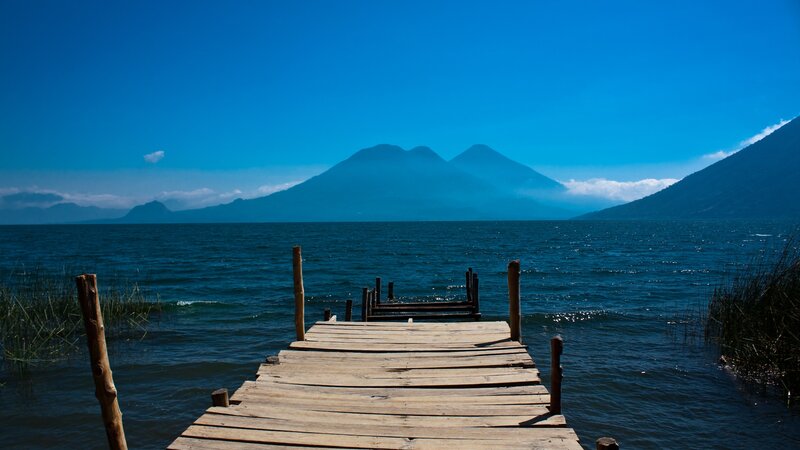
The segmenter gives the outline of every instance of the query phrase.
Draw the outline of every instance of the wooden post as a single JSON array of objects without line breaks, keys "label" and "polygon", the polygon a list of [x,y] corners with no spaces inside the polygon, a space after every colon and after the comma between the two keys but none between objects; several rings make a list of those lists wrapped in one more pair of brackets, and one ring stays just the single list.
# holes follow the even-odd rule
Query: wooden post
[{"label": "wooden post", "polygon": [[375,284],[375,304],[380,304],[381,292],[381,279],[380,277],[376,277]]},{"label": "wooden post", "polygon": [[296,339],[299,341],[304,341],[305,337],[304,310],[304,293],[302,267],[302,263],[301,246],[293,246],[293,264],[294,286],[295,308],[295,317]]},{"label": "wooden post", "polygon": [[395,298],[394,295],[394,282],[392,281],[391,280],[388,284],[388,298],[389,300],[393,300]]},{"label": "wooden post", "polygon": [[214,390],[211,395],[212,399],[212,405],[216,407],[230,407],[229,401],[229,397],[228,390],[225,388]]},{"label": "wooden post", "polygon": [[362,322],[367,322],[368,318],[367,314],[368,312],[368,288],[364,287],[363,289],[362,287]]},{"label": "wooden post", "polygon": [[550,405],[549,409],[552,414],[561,414],[561,396],[563,373],[563,369],[561,365],[561,356],[563,352],[563,340],[560,336],[556,336],[551,339],[551,378]]},{"label": "wooden post", "polygon": [[92,372],[96,389],[95,394],[101,406],[101,412],[109,445],[112,450],[127,450],[127,445],[123,428],[122,415],[119,407],[117,390],[114,383],[107,352],[102,313],[100,305],[96,279],[96,274],[84,274],[76,278],[78,297],[86,332]]},{"label": "wooden post", "polygon": [[520,301],[520,260],[515,260],[508,263],[508,281],[509,303],[509,314],[511,335],[511,339],[521,343],[521,324]]},{"label": "wooden post", "polygon": [[479,280],[477,274],[473,274],[473,277],[471,285],[473,290],[472,294],[473,312],[478,314],[479,310]]},{"label": "wooden post", "polygon": [[331,320],[331,311],[329,308],[325,308],[327,309],[324,309],[324,321],[326,321],[326,322]]},{"label": "wooden post", "polygon": [[472,268],[469,268],[466,272],[466,285],[465,283],[467,298],[467,302],[472,302],[472,290],[471,286],[472,280]]},{"label": "wooden post", "polygon": [[353,300],[349,298],[346,302],[345,321],[349,322],[352,321],[352,314]]},{"label": "wooden post", "polygon": [[619,450],[619,446],[616,440],[610,437],[602,437],[596,440],[596,450]]}]

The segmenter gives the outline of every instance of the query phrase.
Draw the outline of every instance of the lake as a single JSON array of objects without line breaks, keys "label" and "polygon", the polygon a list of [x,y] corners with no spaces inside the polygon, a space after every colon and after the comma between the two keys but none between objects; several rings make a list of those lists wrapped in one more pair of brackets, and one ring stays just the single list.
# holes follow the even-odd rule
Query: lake
[{"label": "lake", "polygon": [[[166,310],[148,324],[146,334],[110,341],[109,353],[130,448],[164,448],[210,405],[210,392],[222,386],[235,391],[244,380],[252,379],[265,356],[278,353],[294,338],[291,259],[293,245],[303,246],[307,323],[321,318],[325,307],[342,317],[347,298],[360,305],[361,287],[372,284],[376,275],[393,282],[399,298],[450,299],[464,296],[464,271],[471,266],[480,276],[483,320],[507,320],[506,266],[510,259],[521,259],[523,338],[549,384],[549,338],[559,333],[564,339],[563,412],[588,449],[599,436],[613,436],[626,448],[800,448],[800,416],[776,397],[741,383],[719,366],[714,348],[704,344],[698,318],[714,288],[760,255],[780,249],[798,224],[783,222],[722,221],[702,222],[469,222],[18,226],[0,227],[0,277],[35,268],[58,274],[97,273],[100,287],[120,279],[134,282],[148,292],[157,293]],[[83,339],[77,350],[58,362],[36,364],[21,375],[7,366],[0,369],[0,433],[5,448],[105,448],[106,442]]]}]

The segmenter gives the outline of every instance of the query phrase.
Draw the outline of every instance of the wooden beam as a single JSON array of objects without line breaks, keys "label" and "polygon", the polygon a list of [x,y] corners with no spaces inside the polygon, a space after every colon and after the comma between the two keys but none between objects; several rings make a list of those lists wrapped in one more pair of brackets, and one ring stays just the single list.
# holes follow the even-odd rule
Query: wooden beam
[{"label": "wooden beam", "polygon": [[300,341],[304,340],[305,333],[304,314],[304,292],[302,268],[302,261],[301,246],[293,246],[293,266],[294,286],[295,308],[295,318],[296,340]]},{"label": "wooden beam", "polygon": [[362,322],[367,322],[368,320],[368,288],[364,287],[363,289],[362,287]]},{"label": "wooden beam", "polygon": [[561,356],[563,352],[563,340],[560,336],[556,336],[551,339],[551,398],[550,411],[554,414],[561,414],[561,390],[563,375],[563,370],[561,366]]},{"label": "wooden beam", "polygon": [[352,299],[348,299],[346,300],[345,321],[349,322],[352,321],[352,315],[353,301]]},{"label": "wooden beam", "polygon": [[521,322],[520,299],[520,260],[515,260],[508,263],[508,281],[509,303],[509,316],[511,335],[511,339],[522,343],[521,334]]},{"label": "wooden beam", "polygon": [[76,282],[78,297],[86,332],[92,372],[96,389],[95,394],[101,406],[101,412],[109,445],[112,450],[127,450],[127,445],[123,427],[122,414],[119,407],[117,390],[114,383],[107,352],[102,313],[95,274],[86,274],[76,277]]}]

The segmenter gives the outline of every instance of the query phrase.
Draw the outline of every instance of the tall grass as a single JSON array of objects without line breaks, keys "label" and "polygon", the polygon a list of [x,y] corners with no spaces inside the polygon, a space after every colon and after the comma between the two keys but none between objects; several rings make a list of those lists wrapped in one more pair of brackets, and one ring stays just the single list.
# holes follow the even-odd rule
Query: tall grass
[{"label": "tall grass", "polygon": [[755,264],[736,276],[729,285],[715,289],[709,307],[705,330],[706,340],[717,342],[723,359],[743,378],[764,385],[774,384],[782,388],[790,397],[800,392],[800,252],[794,240],[790,240],[772,264]]},{"label": "tall grass", "polygon": [[[85,333],[78,301],[74,278],[67,275],[50,275],[38,269],[28,272],[17,272],[0,283],[0,347],[4,362],[20,365],[63,358],[80,345],[80,338]],[[134,284],[112,283],[104,288],[100,278],[100,300],[107,336],[112,338],[122,333],[133,330],[143,330],[152,313],[161,311],[161,306],[157,299],[151,300]]]}]

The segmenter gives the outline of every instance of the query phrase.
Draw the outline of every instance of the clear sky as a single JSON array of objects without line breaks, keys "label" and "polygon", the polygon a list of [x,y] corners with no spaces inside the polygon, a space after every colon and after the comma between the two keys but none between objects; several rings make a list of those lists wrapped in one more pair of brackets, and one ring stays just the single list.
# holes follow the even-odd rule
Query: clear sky
[{"label": "clear sky", "polygon": [[579,183],[595,178],[629,182],[678,179],[738,147],[749,138],[800,113],[800,1],[519,1],[199,1],[117,2],[2,0],[0,4],[0,193],[24,190],[53,190],[100,204],[135,202],[173,194],[203,198],[198,204],[267,192],[320,172],[361,148],[387,142],[405,147],[428,145],[448,160],[474,143],[483,143],[558,180]]}]

